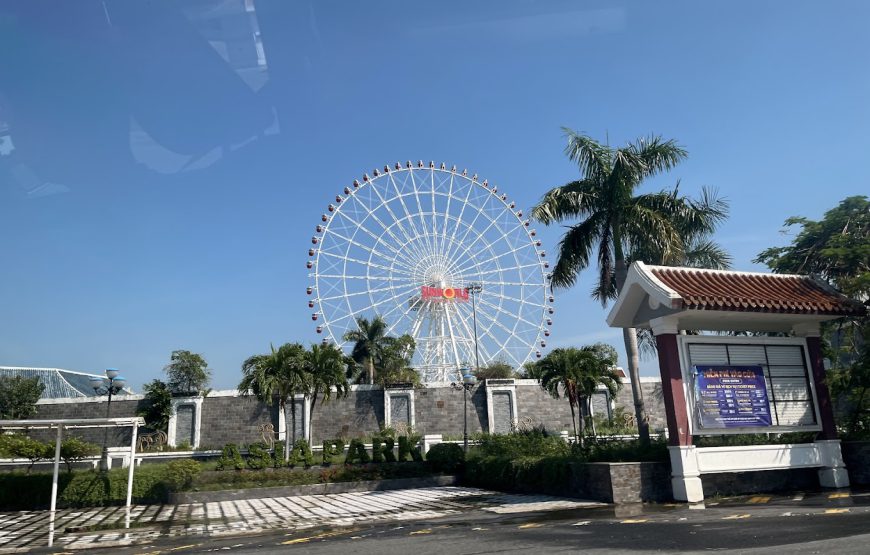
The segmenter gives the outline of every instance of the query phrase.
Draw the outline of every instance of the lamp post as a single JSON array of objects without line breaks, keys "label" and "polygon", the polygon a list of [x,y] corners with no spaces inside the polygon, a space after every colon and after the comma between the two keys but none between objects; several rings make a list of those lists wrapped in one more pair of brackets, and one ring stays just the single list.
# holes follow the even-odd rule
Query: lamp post
[{"label": "lamp post", "polygon": [[476,320],[476,295],[482,291],[482,285],[479,283],[470,283],[467,289],[472,299],[473,324],[475,359],[475,370],[479,371],[480,367],[479,362],[479,357],[478,340]]},{"label": "lamp post", "polygon": [[463,391],[464,401],[464,434],[463,432],[464,444],[463,448],[466,455],[468,450],[468,420],[467,403],[469,392],[473,389],[477,382],[476,376],[468,368],[464,368],[459,371],[462,373],[462,383],[460,384],[454,382],[450,385],[455,389]]},{"label": "lamp post", "polygon": [[[94,390],[96,395],[108,395],[106,418],[110,418],[110,412],[112,396],[118,394],[126,386],[126,379],[120,376],[118,370],[113,368],[109,368],[105,370],[106,378],[95,377],[90,379],[90,384]],[[108,427],[106,427],[104,433],[104,439],[101,457],[99,465],[101,471],[105,472],[109,469],[107,444],[108,440]]]}]

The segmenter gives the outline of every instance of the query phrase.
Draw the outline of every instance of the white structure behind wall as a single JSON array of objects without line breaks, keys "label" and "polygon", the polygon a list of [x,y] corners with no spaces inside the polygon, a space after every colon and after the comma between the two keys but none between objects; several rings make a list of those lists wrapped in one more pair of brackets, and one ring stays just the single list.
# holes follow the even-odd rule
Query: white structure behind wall
[{"label": "white structure behind wall", "polygon": [[[192,448],[196,448],[200,446],[202,409],[203,399],[202,395],[193,397],[180,397],[172,399],[171,408],[171,413],[168,425],[167,442],[170,446],[175,447],[186,441],[190,442]],[[186,430],[178,431],[179,419],[179,409],[187,410],[188,406],[192,411],[192,431]]]},{"label": "white structure behind wall", "polygon": [[[311,401],[309,397],[300,394],[294,396],[293,400],[296,410],[295,419],[302,424],[302,438],[311,441],[310,413],[311,405]],[[288,403],[284,410],[278,410],[278,441],[285,441],[286,437],[286,423],[288,418],[292,418],[291,408]]]},{"label": "white structure behind wall", "polygon": [[[412,428],[416,425],[415,412],[415,403],[414,388],[402,388],[393,389],[384,388],[384,427],[391,428],[404,424]],[[407,416],[403,417],[406,411]]]},{"label": "white structure behind wall", "polygon": [[[505,433],[509,432],[516,426],[518,412],[517,408],[516,387],[514,380],[486,380],[485,385],[488,428],[489,433]],[[509,416],[506,422],[499,419],[496,413],[496,399],[503,403],[504,396],[508,398],[507,403],[507,407],[509,410]]]}]

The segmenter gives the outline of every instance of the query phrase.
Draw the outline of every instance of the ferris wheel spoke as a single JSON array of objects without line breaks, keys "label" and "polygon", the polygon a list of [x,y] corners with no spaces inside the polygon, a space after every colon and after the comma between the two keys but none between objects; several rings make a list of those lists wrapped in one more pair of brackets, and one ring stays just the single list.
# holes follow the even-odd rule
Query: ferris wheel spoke
[{"label": "ferris wheel spoke", "polygon": [[[406,307],[399,317],[399,318],[394,321],[393,324],[388,324],[389,326],[387,332],[388,334],[392,332],[401,321],[408,315],[410,311],[414,310],[413,303],[408,302]],[[403,306],[402,304],[395,304],[395,306],[382,316],[385,322],[389,322],[390,315],[394,312],[399,308]],[[420,309],[418,307],[418,312]]]},{"label": "ferris wheel spoke", "polygon": [[[418,237],[420,233],[417,228],[411,213],[407,206],[404,199],[405,195],[399,190],[399,186],[395,179],[394,174],[390,172],[389,179],[395,192],[395,198],[398,199],[404,213],[405,217],[401,219],[396,217],[388,203],[385,206],[390,214],[397,222],[402,221],[407,221],[408,224],[413,231],[413,236]],[[422,258],[426,254],[419,250],[418,255]],[[411,174],[412,170],[408,169],[408,173]]]},{"label": "ferris wheel spoke", "polygon": [[[341,217],[352,223],[357,229],[362,231],[377,241],[382,243],[393,251],[398,256],[411,263],[407,256],[395,247],[384,241],[382,241],[382,237],[375,234],[365,226],[348,215],[342,213]],[[400,246],[404,242],[394,236],[390,229],[384,224],[371,212],[371,218],[383,227],[384,231],[392,237]],[[351,241],[351,239],[335,231],[329,231],[330,235],[336,236],[346,241]],[[372,250],[367,247],[361,245],[357,242],[358,245],[367,250]],[[326,238],[326,234],[324,234],[324,239]]]},{"label": "ferris wheel spoke", "polygon": [[[386,271],[392,271],[390,268],[379,264],[370,263],[366,261],[352,257],[344,255],[324,251],[320,254],[327,256],[336,258],[351,262],[354,262],[364,266],[368,266],[377,268],[382,269]],[[406,275],[410,276],[410,272],[398,272]]]},{"label": "ferris wheel spoke", "polygon": [[489,257],[484,260],[470,266],[466,266],[458,268],[455,271],[458,273],[463,274],[472,270],[486,263],[491,261],[500,259],[506,256],[513,255],[520,251],[524,249],[528,249],[530,247],[527,245],[523,245],[512,249],[501,254],[494,255]]},{"label": "ferris wheel spoke", "polygon": [[456,335],[454,329],[453,319],[451,316],[451,306],[449,305],[445,307],[445,312],[448,330],[455,363],[458,367],[461,363],[461,360],[459,354]]},{"label": "ferris wheel spoke", "polygon": [[[423,209],[420,198],[420,188],[417,184],[413,169],[409,170],[409,174],[412,184],[412,193],[416,202],[418,216],[419,216],[421,228],[425,231],[422,233],[428,237],[427,228],[427,224],[425,220],[425,212]],[[431,243],[429,244],[424,243],[424,246],[428,246],[430,248],[426,251],[429,256],[436,254],[431,248]],[[434,213],[434,206],[433,211]]]},{"label": "ferris wheel spoke", "polygon": [[[476,345],[471,346],[471,354],[472,359],[469,363],[476,363],[474,349],[476,348],[483,352],[483,361],[485,364],[494,360],[492,355],[486,347],[486,342],[482,340],[483,334],[478,334],[479,339]],[[466,331],[467,337],[473,341],[474,334],[473,325],[474,315],[468,310],[467,318],[459,317],[458,319]],[[472,320],[471,326],[469,325],[468,319]]]},{"label": "ferris wheel spoke", "polygon": [[451,172],[449,175],[449,181],[446,206],[444,213],[443,229],[441,235],[441,244],[438,250],[439,255],[446,259],[446,251],[448,236],[448,229],[451,218],[451,206],[453,198],[453,189],[455,181],[455,175]]},{"label": "ferris wheel spoke", "polygon": [[[406,230],[401,224],[402,220],[393,211],[388,201],[383,196],[377,187],[371,185],[374,192],[381,204],[377,207],[383,206],[394,221],[394,225],[398,225],[400,231],[405,238],[403,242],[390,230],[392,226],[388,226],[382,222],[375,212],[375,211],[366,206],[363,207],[371,217],[382,226],[387,233],[400,245],[409,245],[410,239]],[[392,174],[390,174],[390,180],[395,188],[395,181]],[[405,209],[406,217],[410,218],[410,214]],[[416,236],[416,228],[414,228],[414,233]],[[399,192],[396,186],[397,193]],[[402,204],[404,208],[403,200]],[[412,224],[414,222],[408,222]]]},{"label": "ferris wheel spoke", "polygon": [[[356,317],[370,311],[375,312],[375,314],[380,315],[383,319],[384,315],[378,314],[373,305],[370,304],[354,310],[349,310],[347,314],[341,316],[334,321],[336,322],[345,320],[349,320],[355,322]],[[414,285],[410,287],[402,288],[394,288],[397,289],[401,289],[401,292],[385,299],[383,304],[390,304],[401,296],[411,293],[415,289]]]},{"label": "ferris wheel spoke", "polygon": [[391,286],[386,286],[388,287],[383,287],[369,290],[359,291],[326,297],[321,298],[321,297],[316,298],[315,301],[319,302],[336,300],[351,297],[363,296],[369,294],[382,292],[391,290],[395,287]]},{"label": "ferris wheel spoke", "polygon": [[[329,235],[337,237],[345,241],[349,244],[356,246],[361,249],[372,254],[377,254],[382,258],[389,261],[391,257],[373,248],[358,242],[351,238],[334,231],[332,231]],[[408,270],[412,268],[409,264],[402,264],[400,265]],[[401,254],[399,251],[394,250],[397,256]],[[402,260],[407,260],[404,256],[400,256]],[[393,259],[395,262],[397,259]]]},{"label": "ferris wheel spoke", "polygon": [[[534,328],[539,327],[541,326],[532,322],[528,320],[521,316],[512,313],[506,310],[502,307],[492,303],[483,299],[479,299],[479,304],[483,304],[504,315],[509,316],[525,323]],[[490,295],[499,296],[496,294],[492,294]],[[493,320],[497,322],[494,318]]]}]

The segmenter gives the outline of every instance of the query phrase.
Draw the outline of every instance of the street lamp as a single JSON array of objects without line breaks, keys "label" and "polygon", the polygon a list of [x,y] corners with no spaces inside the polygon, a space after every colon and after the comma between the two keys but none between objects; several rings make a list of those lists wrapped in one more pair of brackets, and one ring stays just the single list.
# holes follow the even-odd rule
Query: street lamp
[{"label": "street lamp", "polygon": [[[126,379],[119,375],[119,370],[112,368],[105,369],[106,378],[94,377],[90,379],[90,385],[94,390],[96,395],[108,395],[106,418],[110,418],[110,411],[112,396],[121,392],[126,385]],[[106,427],[104,433],[103,448],[99,465],[101,471],[106,471],[109,469],[108,458],[108,449],[107,445],[108,439],[108,427]]]},{"label": "street lamp", "polygon": [[469,392],[473,389],[477,382],[476,376],[468,368],[464,368],[459,371],[462,373],[462,384],[451,383],[451,387],[458,390],[463,390],[464,402],[464,451],[467,455],[468,447],[468,419],[467,402]]},{"label": "street lamp", "polygon": [[475,358],[475,367],[476,371],[480,371],[479,357],[478,340],[476,320],[476,297],[482,290],[482,285],[479,283],[470,283],[467,289],[472,299],[473,323]]}]

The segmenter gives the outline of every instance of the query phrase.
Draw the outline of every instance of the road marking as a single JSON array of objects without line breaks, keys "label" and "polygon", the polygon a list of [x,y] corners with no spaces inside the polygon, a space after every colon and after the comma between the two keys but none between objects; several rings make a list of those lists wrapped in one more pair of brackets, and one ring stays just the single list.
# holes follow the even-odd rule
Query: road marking
[{"label": "road marking", "polygon": [[432,529],[423,529],[421,530],[413,531],[408,534],[410,535],[421,535],[430,534],[432,533]]},{"label": "road marking", "polygon": [[828,496],[829,499],[838,499],[849,498],[851,494],[847,493],[833,493]]},{"label": "road marking", "polygon": [[754,496],[748,500],[749,503],[754,504],[760,504],[767,503],[770,501],[771,497],[769,496]]},{"label": "road marking", "polygon": [[475,527],[470,530],[475,531],[483,531],[488,530],[488,528],[480,527]]},{"label": "road marking", "polygon": [[648,522],[648,519],[629,519],[621,521],[621,523],[625,524],[629,524],[642,523]]},{"label": "road marking", "polygon": [[323,539],[334,536],[345,534],[347,534],[358,531],[360,529],[349,529],[340,531],[326,532],[311,536],[299,538],[294,539],[281,542],[282,545],[291,545],[296,544],[307,543],[313,540],[319,539]]},{"label": "road marking", "polygon": [[848,508],[841,508],[837,509],[828,509],[824,511],[824,514],[836,514],[847,513],[851,510]]},{"label": "road marking", "polygon": [[587,521],[580,521],[576,523],[573,524],[573,526],[584,526],[589,525],[591,521],[585,520]]},{"label": "road marking", "polygon": [[544,525],[537,523],[527,523],[518,526],[519,529],[523,529],[534,528],[542,527]]},{"label": "road marking", "polygon": [[750,518],[750,514],[733,514],[735,515],[731,515],[724,517],[723,516],[723,520],[727,520],[742,519]]},{"label": "road marking", "polygon": [[794,501],[801,501],[804,499],[805,495],[804,493],[799,493],[792,497],[793,502]]}]

